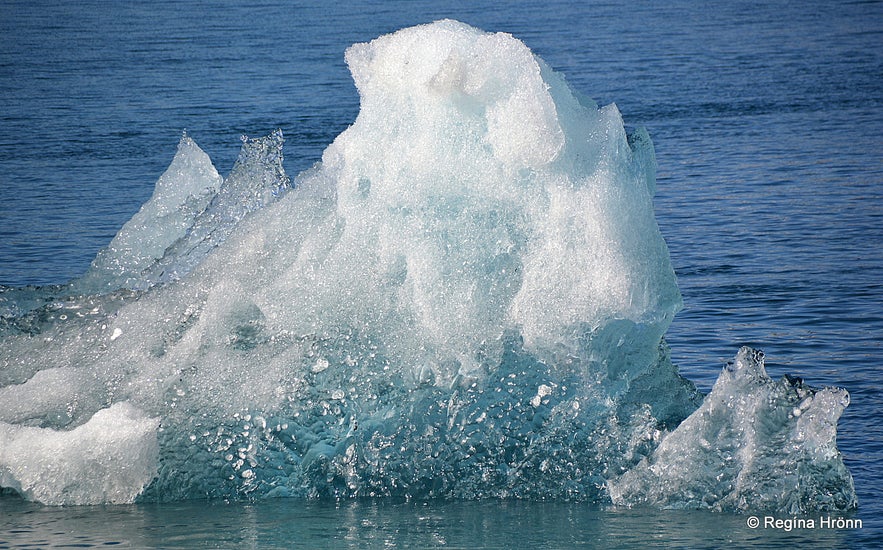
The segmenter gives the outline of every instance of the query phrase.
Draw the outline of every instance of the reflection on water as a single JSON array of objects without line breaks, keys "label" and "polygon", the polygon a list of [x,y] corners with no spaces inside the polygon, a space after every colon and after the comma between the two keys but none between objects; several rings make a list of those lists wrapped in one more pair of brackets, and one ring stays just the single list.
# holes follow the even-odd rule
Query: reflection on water
[{"label": "reflection on water", "polygon": [[850,548],[873,547],[867,518],[862,529],[824,529],[820,527],[790,530],[762,526],[752,529],[746,516],[695,511],[607,509],[578,503],[506,501],[415,501],[367,500],[338,502],[285,499],[246,503],[192,501],[176,503],[86,507],[46,507],[25,503],[14,497],[0,497],[0,548],[42,547],[205,548],[479,548],[483,549],[604,547],[611,548],[681,547],[692,548],[752,547],[779,548],[817,547],[822,548]]}]

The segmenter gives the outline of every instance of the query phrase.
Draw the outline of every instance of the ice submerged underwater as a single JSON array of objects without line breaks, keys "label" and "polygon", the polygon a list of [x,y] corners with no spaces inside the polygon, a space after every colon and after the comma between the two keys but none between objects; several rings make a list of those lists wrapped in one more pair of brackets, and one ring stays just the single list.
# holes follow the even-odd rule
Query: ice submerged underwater
[{"label": "ice submerged underwater", "polygon": [[345,57],[362,100],[357,120],[326,149],[320,162],[291,181],[282,168],[282,133],[246,140],[229,176],[221,178],[207,155],[186,134],[153,196],[97,256],[84,277],[59,287],[3,288],[0,294],[0,486],[37,502],[58,505],[209,498],[350,497],[566,499],[620,505],[800,513],[848,510],[857,506],[852,479],[836,446],[836,424],[849,398],[841,388],[815,389],[787,376],[777,383],[767,376],[760,351],[742,348],[705,397],[672,366],[663,335],[682,303],[667,248],[654,219],[655,153],[643,128],[627,135],[616,105],[600,107],[580,95],[517,39],[448,20],[403,30],[348,49]]}]

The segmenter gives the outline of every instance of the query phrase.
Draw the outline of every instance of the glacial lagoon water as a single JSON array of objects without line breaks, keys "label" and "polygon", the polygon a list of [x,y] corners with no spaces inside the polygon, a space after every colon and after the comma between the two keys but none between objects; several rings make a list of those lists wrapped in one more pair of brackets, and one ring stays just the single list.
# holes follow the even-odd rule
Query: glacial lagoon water
[{"label": "glacial lagoon water", "polygon": [[[513,540],[563,547],[608,540],[641,546],[656,536],[684,546],[719,546],[721,542],[855,547],[874,539],[880,434],[873,421],[879,409],[880,299],[880,150],[875,138],[880,119],[879,55],[870,46],[879,36],[879,4],[853,4],[829,13],[824,5],[790,14],[773,7],[711,9],[678,2],[663,10],[635,9],[628,18],[612,7],[562,5],[557,11],[527,4],[516,9],[447,10],[406,5],[380,14],[368,7],[344,15],[264,4],[176,13],[173,5],[116,14],[60,7],[35,13],[16,5],[6,23],[19,33],[4,33],[4,55],[9,55],[3,123],[10,126],[4,146],[3,231],[10,233],[2,253],[5,285],[62,283],[83,273],[93,256],[148,197],[175,150],[171,147],[185,126],[222,172],[234,163],[237,133],[261,136],[279,126],[286,133],[285,170],[293,175],[308,167],[334,137],[355,119],[359,100],[343,64],[344,48],[408,25],[452,16],[488,30],[512,32],[580,91],[603,105],[615,101],[628,127],[647,126],[660,164],[654,206],[685,304],[666,333],[674,363],[705,392],[743,342],[765,350],[769,374],[802,376],[811,386],[844,386],[853,398],[839,425],[838,444],[856,481],[862,529],[750,528],[744,514],[607,509],[581,503],[347,501],[326,505],[289,499],[251,504],[179,504],[47,509],[4,496],[1,504],[11,522],[8,545],[40,538],[63,545],[75,533],[91,542],[159,545],[151,525],[174,525],[189,516],[190,545],[222,545],[227,539],[259,547],[292,545],[297,537],[279,524],[316,525],[315,514],[328,519],[315,538],[351,544],[389,542],[403,546],[495,546],[488,532]],[[219,525],[205,520],[206,506],[214,516],[240,518],[202,535],[193,525]],[[121,518],[119,536],[101,529],[102,517]],[[191,37],[188,17],[198,18],[201,33]],[[90,171],[83,177],[69,175],[85,161]],[[53,49],[52,39],[82,46]],[[485,518],[481,526],[463,521],[467,515]],[[40,55],[40,48],[51,48],[62,56]],[[120,20],[132,25],[123,41]]]}]

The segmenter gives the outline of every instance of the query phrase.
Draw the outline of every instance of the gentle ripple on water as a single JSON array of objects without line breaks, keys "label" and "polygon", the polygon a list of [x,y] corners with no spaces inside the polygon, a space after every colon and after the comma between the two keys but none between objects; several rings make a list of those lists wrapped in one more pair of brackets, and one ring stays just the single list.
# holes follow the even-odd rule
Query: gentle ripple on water
[{"label": "gentle ripple on water", "polygon": [[[27,513],[0,517],[0,548],[46,547],[201,548],[252,548],[269,549],[306,548],[475,548],[503,550],[514,547],[544,549],[595,547],[626,549],[651,546],[703,549],[760,545],[772,549],[789,549],[798,547],[851,548],[869,547],[874,543],[863,529],[780,529],[748,527],[747,517],[716,514],[710,512],[606,509],[584,504],[553,502],[488,501],[468,502],[365,500],[336,503],[279,499],[252,503],[184,502],[155,505],[80,507],[73,510],[24,505]],[[22,505],[0,496],[0,508]]]}]

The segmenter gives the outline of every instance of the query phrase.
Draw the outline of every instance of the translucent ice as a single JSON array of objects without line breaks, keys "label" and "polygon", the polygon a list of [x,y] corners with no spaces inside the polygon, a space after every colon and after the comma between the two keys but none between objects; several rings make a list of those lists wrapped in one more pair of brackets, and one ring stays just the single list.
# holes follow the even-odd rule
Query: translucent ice
[{"label": "translucent ice", "polygon": [[[325,150],[321,163],[299,175],[291,192],[281,164],[282,133],[246,142],[237,165],[181,235],[166,235],[148,224],[143,234],[159,242],[136,278],[119,284],[127,290],[55,300],[3,318],[0,420],[8,434],[35,433],[65,444],[59,463],[74,472],[95,435],[88,428],[123,404],[144,431],[126,430],[112,450],[153,469],[146,487],[142,475],[131,478],[125,498],[100,489],[100,479],[119,479],[113,469],[85,472],[83,491],[63,502],[209,497],[354,496],[558,498],[699,505],[673,485],[664,500],[633,494],[629,480],[666,459],[660,441],[674,443],[688,427],[678,427],[702,402],[693,385],[676,374],[662,336],[682,304],[667,249],[654,220],[655,160],[652,143],[643,129],[627,136],[616,106],[600,107],[574,93],[564,80],[511,35],[486,33],[454,21],[439,21],[355,45],[345,54],[362,101],[358,119]],[[804,438],[791,441],[809,460],[834,466],[839,457],[830,453],[838,410],[819,393],[801,414]],[[41,464],[38,449],[22,445],[0,461],[1,483],[37,500],[59,503],[64,484],[49,476],[40,491],[27,475],[28,463]],[[819,431],[815,420],[828,411],[829,432]],[[758,439],[774,455],[780,439]],[[788,496],[763,502],[789,507]],[[187,204],[183,190],[169,204]],[[835,500],[831,507],[850,506],[848,499]],[[741,415],[721,421],[737,426]],[[835,483],[847,497],[852,487]]]},{"label": "translucent ice", "polygon": [[833,388],[815,390],[788,376],[776,383],[765,372],[762,352],[744,347],[724,370],[701,406],[675,430],[663,437],[653,455],[619,478],[610,482],[610,494],[616,504],[650,504],[659,506],[742,510],[749,511],[775,510],[795,515],[817,510],[845,510],[856,506],[853,482],[836,447],[836,423],[850,399],[844,390]]},{"label": "translucent ice", "polygon": [[77,283],[83,290],[110,291],[122,288],[133,288],[141,284],[143,271],[149,268],[165,255],[166,249],[186,234],[196,219],[206,208],[221,186],[222,180],[208,156],[189,136],[183,135],[179,143],[177,152],[171,164],[157,182],[153,195],[123,227],[106,248],[99,252],[86,274]]},{"label": "translucent ice", "polygon": [[283,139],[281,130],[277,130],[266,137],[253,139],[243,136],[243,145],[234,167],[210,202],[193,221],[187,232],[169,246],[162,257],[142,274],[142,288],[153,284],[175,280],[189,273],[208,253],[227,239],[240,221],[250,213],[260,209],[277,200],[289,189],[290,181],[282,166],[283,158],[282,151]]},{"label": "translucent ice", "polygon": [[57,431],[53,429],[11,425],[0,421],[0,486],[12,488],[31,499],[48,504],[87,504],[131,502],[154,477],[157,465],[156,432],[159,420],[145,417],[141,412],[127,403],[120,402],[96,413],[84,424],[69,431]]},{"label": "translucent ice", "polygon": [[72,291],[108,292],[122,288],[141,289],[186,275],[211,250],[224,242],[238,222],[250,212],[259,209],[276,200],[288,189],[290,183],[282,166],[282,133],[278,130],[265,138],[251,139],[243,137],[243,146],[236,164],[227,178],[222,179],[206,154],[186,134],[180,139],[177,152],[170,166],[157,182],[153,196],[118,233],[108,246],[98,254],[86,274],[74,283]]}]

